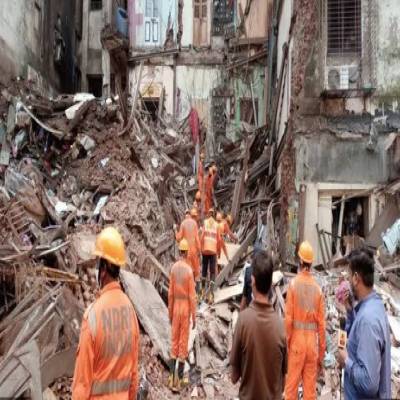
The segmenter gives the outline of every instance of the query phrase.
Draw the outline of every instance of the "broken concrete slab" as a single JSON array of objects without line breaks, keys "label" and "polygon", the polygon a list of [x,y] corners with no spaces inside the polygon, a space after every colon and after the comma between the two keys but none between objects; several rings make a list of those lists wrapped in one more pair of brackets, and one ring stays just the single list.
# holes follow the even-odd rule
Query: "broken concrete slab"
[{"label": "broken concrete slab", "polygon": [[[232,260],[236,253],[240,248],[241,246],[238,244],[229,243],[225,243],[226,245],[227,252],[230,260]],[[222,252],[221,251],[221,255],[218,259],[218,264],[224,267],[227,265],[228,265],[228,261],[224,253]]]},{"label": "broken concrete slab", "polygon": [[171,337],[171,331],[168,310],[166,306],[155,288],[149,280],[144,279],[139,276],[128,271],[121,271],[121,281],[127,295],[133,304],[139,320],[144,329],[149,336],[159,356],[167,363],[170,359]]},{"label": "broken concrete slab", "polygon": [[218,317],[226,322],[230,323],[232,318],[232,313],[227,303],[223,303],[219,304],[216,304],[214,307],[216,314]]},{"label": "broken concrete slab", "polygon": [[232,286],[225,287],[221,289],[216,290],[214,296],[214,304],[216,304],[221,303],[230,299],[234,297],[239,296],[242,294],[243,290],[243,283],[239,283],[239,284]]},{"label": "broken concrete slab", "polygon": [[222,331],[216,320],[211,320],[208,326],[208,328],[204,333],[207,340],[212,348],[214,349],[221,359],[225,358],[227,354],[227,347],[224,341],[225,336]]}]

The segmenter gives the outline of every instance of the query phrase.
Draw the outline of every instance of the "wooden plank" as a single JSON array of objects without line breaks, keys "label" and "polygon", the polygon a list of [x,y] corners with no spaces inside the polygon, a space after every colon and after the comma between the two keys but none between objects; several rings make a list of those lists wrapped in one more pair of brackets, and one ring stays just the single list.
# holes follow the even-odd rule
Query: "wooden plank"
[{"label": "wooden plank", "polygon": [[158,355],[167,363],[170,358],[171,340],[171,334],[168,310],[162,299],[155,288],[150,281],[142,278],[128,271],[121,270],[121,281],[127,295],[133,304],[139,320],[144,329],[149,336]]},{"label": "wooden plank", "polygon": [[218,276],[217,276],[215,284],[217,288],[228,278],[234,268],[240,260],[242,256],[246,253],[248,248],[254,241],[256,237],[257,228],[255,225],[246,238],[242,243],[233,258],[232,258],[230,263],[223,268]]}]

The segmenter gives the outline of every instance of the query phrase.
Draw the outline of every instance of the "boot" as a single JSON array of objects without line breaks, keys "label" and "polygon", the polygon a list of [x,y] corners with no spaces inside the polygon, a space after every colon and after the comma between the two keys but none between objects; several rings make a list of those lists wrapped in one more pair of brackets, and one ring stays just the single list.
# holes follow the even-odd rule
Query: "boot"
[{"label": "boot", "polygon": [[206,278],[202,278],[201,282],[201,286],[200,301],[203,301],[205,299],[206,287]]},{"label": "boot", "polygon": [[178,365],[178,373],[180,384],[180,389],[182,389],[187,386],[188,386],[189,382],[188,377],[184,375],[184,370],[185,364],[184,360],[183,362],[180,361]]},{"label": "boot", "polygon": [[216,282],[212,281],[211,280],[210,285],[208,298],[208,302],[210,305],[214,303],[214,289],[215,283]]},{"label": "boot", "polygon": [[177,363],[178,365],[178,369],[176,374],[175,374],[173,387],[172,390],[173,392],[178,393],[182,390],[183,384],[182,386],[183,381],[184,363],[181,363],[178,359]]},{"label": "boot", "polygon": [[169,362],[169,367],[170,371],[168,381],[168,386],[171,390],[173,389],[175,374],[176,363],[176,359],[171,359]]}]

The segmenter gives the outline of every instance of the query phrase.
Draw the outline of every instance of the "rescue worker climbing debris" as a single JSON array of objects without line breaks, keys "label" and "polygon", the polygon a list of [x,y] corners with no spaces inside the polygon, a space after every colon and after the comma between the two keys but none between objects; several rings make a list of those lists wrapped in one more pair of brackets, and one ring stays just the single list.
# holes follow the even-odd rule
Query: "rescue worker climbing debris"
[{"label": "rescue worker climbing debris", "polygon": [[[229,258],[225,241],[224,230],[224,226],[223,215],[221,212],[217,212],[216,216],[216,220],[218,225],[218,228],[221,239],[221,246],[220,250],[217,255],[219,259],[221,255],[221,249],[225,255],[226,258],[229,262]],[[217,267],[218,269],[218,264]]]},{"label": "rescue worker climbing debris", "polygon": [[186,239],[182,239],[179,244],[180,258],[172,267],[170,274],[168,297],[168,304],[169,318],[172,325],[172,344],[170,366],[170,372],[168,385],[174,391],[178,391],[189,382],[184,378],[184,371],[185,361],[188,356],[188,345],[190,326],[190,317],[192,320],[192,327],[195,328],[196,320],[196,298],[194,286],[193,272],[188,263],[187,256],[188,258],[189,245]]},{"label": "rescue worker climbing debris", "polygon": [[224,219],[224,212],[219,212],[221,213],[217,213],[217,221],[219,224],[221,229],[221,233],[223,238],[228,238],[235,243],[237,243],[238,239],[236,235],[232,232],[230,228],[233,222],[233,218],[229,213]]},{"label": "rescue worker climbing debris", "polygon": [[176,234],[176,239],[179,243],[183,238],[187,241],[189,248],[187,256],[187,260],[192,269],[194,278],[196,283],[196,290],[198,294],[200,287],[200,255],[201,247],[199,235],[198,225],[196,221],[196,210],[192,209],[182,222],[179,230]]},{"label": "rescue worker climbing debris", "polygon": [[310,271],[314,258],[313,250],[308,241],[301,243],[298,254],[300,261],[299,274],[292,280],[287,293],[285,313],[285,320],[288,349],[288,370],[285,389],[285,400],[298,400],[298,388],[301,381],[303,385],[303,400],[317,399],[316,386],[318,372],[322,373],[322,366],[325,350],[325,328],[324,301],[322,292]]},{"label": "rescue worker climbing debris", "polygon": [[221,250],[222,242],[218,225],[214,218],[214,209],[210,208],[208,212],[208,217],[204,222],[201,235],[202,257],[202,279],[201,298],[203,301],[206,291],[206,285],[209,272],[209,291],[208,289],[209,295],[208,301],[213,304],[214,298],[214,291],[217,256]]},{"label": "rescue worker climbing debris", "polygon": [[205,179],[205,201],[204,210],[206,215],[208,214],[208,210],[213,207],[214,197],[214,189],[217,173],[217,168],[214,164],[209,164],[206,169],[207,171],[207,175]]},{"label": "rescue worker climbing debris", "polygon": [[100,297],[85,310],[82,324],[72,388],[72,399],[77,400],[100,398],[135,400],[137,395],[138,377],[139,332],[137,318],[133,306],[128,297],[124,294],[118,281],[120,270],[126,267],[126,256],[124,242],[116,228],[108,227],[99,234],[96,241],[94,254],[97,258],[96,273],[97,282],[100,289]]}]

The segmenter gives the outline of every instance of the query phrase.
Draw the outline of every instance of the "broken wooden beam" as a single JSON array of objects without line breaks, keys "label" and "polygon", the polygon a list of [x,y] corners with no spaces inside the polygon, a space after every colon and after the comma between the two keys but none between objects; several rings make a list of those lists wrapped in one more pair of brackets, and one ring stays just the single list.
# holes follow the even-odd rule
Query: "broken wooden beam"
[{"label": "broken wooden beam", "polygon": [[216,287],[219,287],[229,276],[242,257],[247,251],[248,247],[253,243],[256,237],[257,228],[255,225],[243,242],[241,243],[240,247],[235,254],[228,264],[223,268],[217,277],[215,283]]}]

